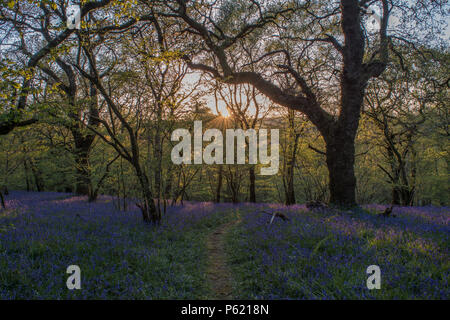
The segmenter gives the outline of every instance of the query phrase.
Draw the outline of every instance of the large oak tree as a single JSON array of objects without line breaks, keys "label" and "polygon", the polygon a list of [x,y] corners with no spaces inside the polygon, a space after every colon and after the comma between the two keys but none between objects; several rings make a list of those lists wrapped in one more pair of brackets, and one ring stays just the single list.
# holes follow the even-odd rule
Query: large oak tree
[{"label": "large oak tree", "polygon": [[[366,88],[370,80],[381,75],[389,62],[389,48],[395,37],[389,33],[389,18],[396,9],[400,15],[407,16],[408,2],[388,0],[371,1],[363,0],[345,0],[322,3],[315,1],[213,1],[215,2],[177,0],[161,2],[158,15],[175,18],[182,22],[181,31],[191,35],[197,45],[184,58],[191,68],[207,73],[216,79],[229,84],[250,83],[263,94],[279,105],[304,113],[320,132],[326,144],[325,152],[329,175],[330,203],[341,206],[352,206],[356,204],[355,194],[356,180],[354,170],[355,140]],[[369,6],[380,10],[377,28],[371,31],[366,28]],[[280,75],[289,77],[295,83],[295,87],[285,88],[278,79]],[[426,16],[420,14],[422,6],[417,3],[414,13],[418,25],[426,20]],[[254,72],[251,67],[258,63],[266,65],[265,72]],[[256,42],[261,48],[259,55],[255,55],[253,50],[249,50]],[[410,41],[404,34],[395,38],[399,41]],[[329,73],[328,79],[316,75]],[[326,51],[327,55],[320,55],[321,51]],[[327,66],[320,70],[320,64]],[[430,13],[433,8],[427,8]],[[329,80],[329,85],[323,83]]]}]

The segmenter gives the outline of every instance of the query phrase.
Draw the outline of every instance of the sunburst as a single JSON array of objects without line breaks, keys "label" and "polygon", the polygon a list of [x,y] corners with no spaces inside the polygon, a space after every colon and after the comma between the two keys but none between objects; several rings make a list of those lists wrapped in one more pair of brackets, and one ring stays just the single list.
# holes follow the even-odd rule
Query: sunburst
[{"label": "sunburst", "polygon": [[233,120],[229,113],[223,113],[219,112],[219,113],[216,117],[209,121],[207,126],[211,128],[216,128],[223,131],[224,130],[228,128],[233,128]]}]

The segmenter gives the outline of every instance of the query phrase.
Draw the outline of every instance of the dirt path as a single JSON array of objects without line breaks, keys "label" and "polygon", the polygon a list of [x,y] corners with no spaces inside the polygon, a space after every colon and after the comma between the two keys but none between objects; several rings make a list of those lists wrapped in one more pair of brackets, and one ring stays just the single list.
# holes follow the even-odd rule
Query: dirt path
[{"label": "dirt path", "polygon": [[207,239],[208,261],[207,277],[212,291],[211,299],[225,300],[229,300],[233,298],[232,293],[232,280],[231,273],[227,265],[227,256],[225,252],[225,237],[227,233],[232,227],[240,222],[239,216],[237,219],[225,224],[221,225],[210,234]]}]

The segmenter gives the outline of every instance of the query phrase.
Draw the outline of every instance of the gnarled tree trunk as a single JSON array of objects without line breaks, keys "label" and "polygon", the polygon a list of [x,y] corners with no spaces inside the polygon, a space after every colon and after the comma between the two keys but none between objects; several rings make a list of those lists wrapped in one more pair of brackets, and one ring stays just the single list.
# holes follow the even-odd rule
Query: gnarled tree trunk
[{"label": "gnarled tree trunk", "polygon": [[156,224],[159,224],[161,220],[161,213],[160,209],[156,207],[154,201],[150,187],[150,183],[147,176],[143,172],[139,163],[138,160],[134,160],[132,163],[141,186],[142,194],[143,198],[141,203],[138,205],[141,210],[144,222]]},{"label": "gnarled tree trunk", "polygon": [[253,166],[252,165],[249,169],[249,202],[254,203],[256,202],[256,195],[255,182],[256,178],[255,173],[255,167]]},{"label": "gnarled tree trunk", "polygon": [[327,143],[326,152],[326,161],[329,173],[329,181],[330,203],[340,206],[350,207],[356,204],[355,194],[356,180],[354,169],[354,160],[355,148],[353,140],[343,140],[335,137],[333,140],[338,140]]},{"label": "gnarled tree trunk", "polygon": [[72,134],[74,138],[75,148],[75,161],[76,169],[76,183],[75,192],[80,195],[90,195],[92,191],[91,173],[89,160],[91,148],[94,141],[95,135],[93,134],[89,134],[83,135],[83,134],[78,126],[76,128],[72,128]]}]

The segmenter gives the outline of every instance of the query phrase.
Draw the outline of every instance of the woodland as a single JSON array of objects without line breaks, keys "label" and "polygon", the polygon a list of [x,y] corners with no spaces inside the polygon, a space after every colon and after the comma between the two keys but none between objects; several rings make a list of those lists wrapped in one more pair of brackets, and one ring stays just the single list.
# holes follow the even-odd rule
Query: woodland
[{"label": "woodland", "polygon": [[[66,1],[2,0],[0,16],[0,73],[0,185],[3,196],[12,190],[68,192],[86,196],[93,202],[101,194],[115,196],[118,208],[127,209],[127,199],[136,199],[145,221],[157,222],[168,205],[186,201],[297,203],[316,201],[347,208],[370,203],[401,205],[448,205],[449,123],[448,95],[449,81],[448,1],[363,0],[315,1],[204,0],[200,1]],[[272,176],[257,175],[259,164],[231,165],[224,164],[176,165],[169,158],[174,145],[170,135],[177,127],[192,130],[195,119],[203,122],[203,128],[280,129],[279,172]],[[79,25],[68,29],[74,12],[79,12]]]}]

